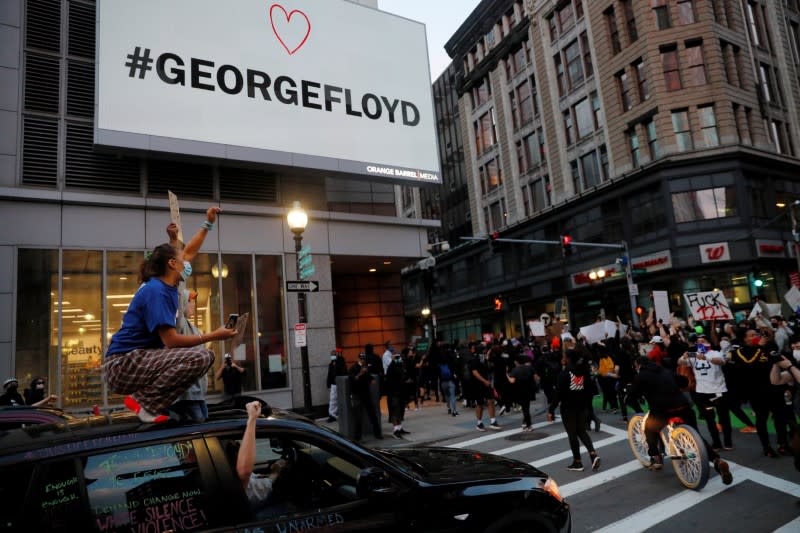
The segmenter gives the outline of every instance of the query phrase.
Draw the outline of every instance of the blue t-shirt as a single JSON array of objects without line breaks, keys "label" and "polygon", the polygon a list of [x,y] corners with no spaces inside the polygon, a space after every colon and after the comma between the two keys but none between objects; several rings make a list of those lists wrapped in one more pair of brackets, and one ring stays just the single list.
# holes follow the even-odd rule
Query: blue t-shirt
[{"label": "blue t-shirt", "polygon": [[163,344],[158,333],[159,326],[176,327],[176,318],[178,307],[178,295],[177,288],[166,284],[159,279],[154,278],[140,286],[133,298],[124,316],[120,330],[112,336],[107,355],[122,353],[127,353],[136,349],[143,349],[162,348]]}]

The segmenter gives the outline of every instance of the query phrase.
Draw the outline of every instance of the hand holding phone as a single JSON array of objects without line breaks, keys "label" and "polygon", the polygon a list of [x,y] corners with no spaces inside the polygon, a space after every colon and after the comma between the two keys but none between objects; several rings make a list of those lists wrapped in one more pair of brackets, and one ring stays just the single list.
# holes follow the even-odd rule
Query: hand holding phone
[{"label": "hand holding phone", "polygon": [[229,316],[225,326],[228,329],[236,329],[236,324],[239,318],[239,315],[233,313],[229,315]]}]

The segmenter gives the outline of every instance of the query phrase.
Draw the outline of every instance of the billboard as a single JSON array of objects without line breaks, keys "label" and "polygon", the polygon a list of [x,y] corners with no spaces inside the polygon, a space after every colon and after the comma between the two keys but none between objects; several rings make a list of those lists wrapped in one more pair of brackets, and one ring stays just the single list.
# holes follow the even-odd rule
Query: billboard
[{"label": "billboard", "polygon": [[100,0],[97,10],[97,51],[95,141],[97,145],[160,152],[168,152],[320,170],[361,174],[403,183],[441,183],[425,29],[423,24],[343,0],[238,0],[232,3],[215,0]]}]

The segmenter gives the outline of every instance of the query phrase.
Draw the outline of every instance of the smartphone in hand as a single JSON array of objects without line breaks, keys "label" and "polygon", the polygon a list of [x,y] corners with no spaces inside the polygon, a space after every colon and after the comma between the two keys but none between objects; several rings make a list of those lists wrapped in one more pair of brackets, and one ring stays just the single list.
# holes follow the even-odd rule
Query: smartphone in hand
[{"label": "smartphone in hand", "polygon": [[233,313],[229,315],[229,316],[225,326],[228,329],[235,329],[239,316],[238,314],[233,314]]}]

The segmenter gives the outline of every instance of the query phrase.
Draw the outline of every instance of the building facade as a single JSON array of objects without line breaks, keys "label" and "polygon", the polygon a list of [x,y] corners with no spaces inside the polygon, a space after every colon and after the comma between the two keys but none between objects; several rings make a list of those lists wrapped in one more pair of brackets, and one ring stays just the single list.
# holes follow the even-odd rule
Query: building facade
[{"label": "building facade", "polygon": [[[95,115],[95,2],[88,0],[11,0],[0,3],[0,219],[4,228],[0,237],[0,376],[17,376],[24,388],[33,377],[45,376],[62,407],[77,411],[118,406],[121,399],[105,389],[98,365],[138,285],[138,270],[144,252],[167,240],[165,229],[170,220],[167,190],[179,196],[185,241],[198,229],[210,204],[222,207],[222,215],[194,262],[189,287],[198,293],[195,321],[202,331],[215,330],[229,313],[250,313],[250,327],[241,346],[232,355],[245,369],[244,392],[264,397],[270,404],[289,408],[303,404],[300,356],[294,333],[298,312],[296,295],[286,292],[285,281],[297,279],[294,240],[285,216],[293,201],[300,201],[310,216],[302,243],[310,248],[320,292],[307,295],[310,378],[314,406],[327,403],[326,377],[329,351],[339,346],[352,361],[368,342],[379,345],[391,338],[397,347],[406,343],[399,270],[425,255],[426,235],[439,222],[401,215],[398,185],[347,175],[324,177],[264,164],[239,164],[205,156],[98,149],[92,144]],[[218,354],[213,373],[230,346],[218,342],[210,346]],[[221,391],[221,383],[210,380],[210,397]],[[360,2],[377,9],[376,0]]]},{"label": "building facade", "polygon": [[[473,236],[484,237],[496,231],[501,238],[548,241],[555,244],[477,242],[437,257],[437,285],[432,302],[442,336],[449,340],[479,337],[483,333],[525,334],[523,323],[567,308],[574,328],[590,323],[600,314],[632,319],[629,291],[620,261],[631,260],[634,276],[634,301],[647,307],[652,290],[668,290],[672,312],[686,317],[683,293],[720,289],[735,311],[750,313],[755,298],[778,304],[789,287],[789,274],[797,269],[788,210],[800,193],[800,43],[798,29],[798,1],[724,0],[583,1],[579,0],[483,0],[445,46],[456,67]],[[422,275],[411,272],[406,279],[406,316],[416,315],[423,299]],[[630,256],[617,249],[573,245],[573,253],[564,258],[559,242],[567,234],[577,243],[629,244]],[[593,281],[588,274],[601,268],[609,275]]]}]

